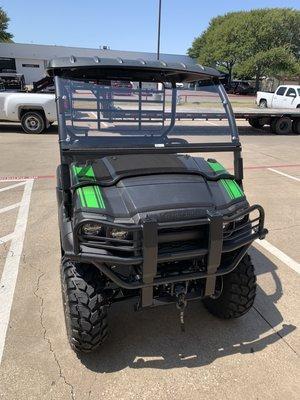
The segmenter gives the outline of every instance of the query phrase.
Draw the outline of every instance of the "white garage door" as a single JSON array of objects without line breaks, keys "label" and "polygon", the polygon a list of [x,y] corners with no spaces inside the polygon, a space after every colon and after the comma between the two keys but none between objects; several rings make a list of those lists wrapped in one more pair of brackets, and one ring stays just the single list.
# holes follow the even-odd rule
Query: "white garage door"
[{"label": "white garage door", "polygon": [[30,85],[34,82],[35,82],[39,80],[45,76],[45,64],[44,60],[24,59],[16,59],[16,66],[17,72],[23,74],[25,78],[25,83]]}]

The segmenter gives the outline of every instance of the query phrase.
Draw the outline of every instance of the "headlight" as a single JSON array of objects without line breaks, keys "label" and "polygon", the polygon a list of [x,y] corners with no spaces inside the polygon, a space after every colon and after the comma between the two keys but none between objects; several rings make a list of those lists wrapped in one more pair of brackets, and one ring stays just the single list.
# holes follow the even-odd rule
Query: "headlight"
[{"label": "headlight", "polygon": [[102,228],[102,225],[96,222],[90,222],[82,225],[82,233],[86,235],[98,235],[100,232]]},{"label": "headlight", "polygon": [[249,214],[245,214],[247,215],[244,215],[236,219],[235,221],[239,226],[248,222],[249,220]]},{"label": "headlight", "polygon": [[107,230],[107,236],[112,238],[117,239],[123,240],[127,239],[128,233],[128,231],[124,229],[120,228],[111,228]]},{"label": "headlight", "polygon": [[223,230],[227,230],[229,227],[231,223],[229,222],[223,222]]}]

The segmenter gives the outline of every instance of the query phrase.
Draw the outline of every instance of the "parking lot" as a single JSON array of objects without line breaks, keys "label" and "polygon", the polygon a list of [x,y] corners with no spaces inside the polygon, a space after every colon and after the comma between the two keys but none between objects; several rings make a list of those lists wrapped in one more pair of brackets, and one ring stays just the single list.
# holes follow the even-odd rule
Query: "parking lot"
[{"label": "parking lot", "polygon": [[[60,287],[60,254],[55,192],[55,170],[59,160],[57,129],[55,125],[44,135],[25,135],[17,124],[0,124],[0,277],[0,398],[5,400],[28,399],[181,399],[298,399],[300,390],[300,333],[300,245],[300,135],[281,136],[271,134],[268,129],[256,130],[243,121],[239,121],[245,171],[244,187],[250,203],[263,205],[266,213],[266,223],[269,233],[265,241],[253,244],[251,252],[258,277],[258,292],[254,308],[240,320],[222,321],[211,316],[198,301],[189,303],[186,316],[186,333],[180,331],[178,313],[174,305],[133,312],[134,302],[113,305],[110,315],[111,335],[100,350],[91,355],[77,356],[69,346],[66,335]],[[223,138],[222,121],[207,121],[207,128],[217,139]],[[230,155],[214,155],[229,169],[232,165]]]}]

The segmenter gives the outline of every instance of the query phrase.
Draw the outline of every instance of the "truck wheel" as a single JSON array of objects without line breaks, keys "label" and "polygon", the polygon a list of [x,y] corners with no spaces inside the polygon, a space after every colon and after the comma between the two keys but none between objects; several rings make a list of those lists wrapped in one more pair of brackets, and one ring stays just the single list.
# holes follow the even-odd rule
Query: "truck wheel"
[{"label": "truck wheel", "polygon": [[296,134],[300,134],[300,119],[295,119],[292,124],[292,131]]},{"label": "truck wheel", "polygon": [[265,99],[261,99],[263,100],[260,100],[259,104],[259,108],[267,108],[267,101]]},{"label": "truck wheel", "polygon": [[22,127],[25,133],[39,134],[43,132],[44,131],[46,126],[44,118],[42,114],[38,112],[29,111],[22,115],[21,122]]},{"label": "truck wheel", "polygon": [[256,278],[253,265],[250,256],[246,254],[235,269],[230,273],[222,277],[218,277],[220,290],[217,296],[205,298],[203,300],[204,305],[211,314],[220,318],[227,319],[236,318],[240,317],[249,311],[253,305],[256,294]]},{"label": "truck wheel", "polygon": [[291,132],[292,124],[292,120],[288,117],[282,117],[280,118],[271,120],[270,129],[272,133],[280,134],[284,134],[285,135],[290,133]]},{"label": "truck wheel", "polygon": [[99,347],[105,340],[108,332],[107,315],[107,307],[103,305],[104,298],[103,293],[103,287],[100,272],[91,266],[75,263],[68,261],[62,261],[62,289],[65,318],[69,341],[72,348],[77,352],[83,352],[87,353],[92,351]]},{"label": "truck wheel", "polygon": [[252,126],[254,128],[259,129],[263,128],[264,125],[259,118],[249,118],[248,121],[251,127]]}]

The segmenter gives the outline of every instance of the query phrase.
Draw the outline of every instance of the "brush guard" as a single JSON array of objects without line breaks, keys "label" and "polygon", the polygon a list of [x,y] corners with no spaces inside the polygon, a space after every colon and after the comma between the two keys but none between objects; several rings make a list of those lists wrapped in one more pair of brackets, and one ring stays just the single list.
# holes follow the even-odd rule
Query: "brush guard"
[{"label": "brush guard", "polygon": [[[125,289],[132,290],[141,289],[141,300],[139,304],[141,308],[156,305],[153,296],[153,290],[155,286],[179,283],[184,283],[201,279],[205,279],[204,296],[212,296],[215,291],[217,276],[225,275],[234,270],[254,240],[259,239],[264,239],[268,231],[264,227],[264,209],[258,205],[254,205],[229,216],[223,216],[218,212],[209,212],[206,218],[187,221],[167,222],[162,223],[151,219],[145,219],[142,225],[131,227],[134,231],[141,230],[142,236],[142,249],[141,256],[127,256],[122,257],[110,254],[106,251],[102,250],[100,242],[96,251],[94,242],[91,250],[88,246],[88,243],[80,244],[79,237],[80,226],[88,221],[86,220],[80,222],[74,231],[73,251],[65,251],[65,256],[71,260],[86,263],[92,263],[106,276],[118,286]],[[167,254],[159,254],[158,248],[160,228],[175,228],[185,226],[198,226],[201,225],[208,225],[208,246],[196,248],[196,250],[171,252]],[[196,259],[206,256],[207,262],[205,270],[191,273],[181,273],[169,276],[157,276],[157,267],[158,263]],[[141,266],[142,275],[135,281],[129,280],[117,274],[110,266],[114,265]],[[234,258],[226,265],[220,265],[222,254],[235,251]],[[254,211],[258,212],[258,216],[250,219],[250,214]],[[228,230],[224,231],[224,223],[230,226]],[[244,223],[236,224],[236,221],[242,221],[246,219]],[[119,227],[123,225],[108,223],[111,225]]]}]

